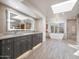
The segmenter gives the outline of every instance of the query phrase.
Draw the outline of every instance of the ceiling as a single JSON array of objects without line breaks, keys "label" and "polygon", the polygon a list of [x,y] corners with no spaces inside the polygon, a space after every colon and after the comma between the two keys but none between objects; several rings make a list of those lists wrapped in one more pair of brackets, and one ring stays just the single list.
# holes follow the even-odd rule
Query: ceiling
[{"label": "ceiling", "polygon": [[[26,5],[28,5],[28,6],[36,9],[46,16],[48,18],[53,17],[54,14],[53,13],[51,6],[52,5],[62,2],[66,1],[68,0],[25,0],[22,2]],[[69,12],[64,13],[65,16],[67,17],[72,17],[76,14],[78,13],[79,7],[78,9],[79,4],[79,0],[78,1],[73,10]],[[29,2],[30,4],[31,5],[28,4]],[[67,15],[68,15],[69,16],[67,16]]]},{"label": "ceiling", "polygon": [[[51,18],[55,16],[55,15],[52,10],[51,6],[55,4],[60,3],[65,1],[69,1],[67,0],[12,0],[12,2],[10,3],[11,0],[0,0],[1,1],[6,4],[12,6],[14,8],[16,8],[16,9],[21,11],[25,13],[26,12],[26,14],[30,14],[35,17],[34,15],[35,14],[31,12],[32,10],[36,12],[35,16],[37,13],[36,11],[38,11],[42,13],[42,14],[48,18]],[[79,13],[79,0],[78,1],[72,11],[67,12],[63,13],[59,14],[61,15],[62,14],[63,16],[64,17],[71,18]],[[30,8],[25,7],[27,6]],[[18,1],[20,2],[15,2]],[[16,6],[17,7],[15,7],[15,6]],[[23,6],[23,7],[22,8],[22,6]],[[26,10],[27,10],[28,11],[26,11]]]},{"label": "ceiling", "polygon": [[[34,12],[33,11],[33,10],[28,7],[28,6],[23,4],[22,1],[23,0],[0,0],[0,5],[1,3],[6,5],[12,8],[13,9],[14,9],[22,13],[30,16],[31,17],[35,18],[39,15]],[[10,10],[12,9],[8,8],[6,8]]]}]

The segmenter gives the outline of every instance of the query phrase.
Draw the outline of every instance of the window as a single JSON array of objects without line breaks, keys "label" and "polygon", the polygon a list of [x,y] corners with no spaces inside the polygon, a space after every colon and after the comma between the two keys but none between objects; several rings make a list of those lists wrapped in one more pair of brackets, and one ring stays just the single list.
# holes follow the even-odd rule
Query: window
[{"label": "window", "polygon": [[61,23],[59,25],[59,33],[64,33],[64,25],[65,24]]},{"label": "window", "polygon": [[51,25],[51,33],[64,33],[64,23],[55,23]]},{"label": "window", "polygon": [[54,30],[54,26],[51,26],[51,31],[53,34]]}]

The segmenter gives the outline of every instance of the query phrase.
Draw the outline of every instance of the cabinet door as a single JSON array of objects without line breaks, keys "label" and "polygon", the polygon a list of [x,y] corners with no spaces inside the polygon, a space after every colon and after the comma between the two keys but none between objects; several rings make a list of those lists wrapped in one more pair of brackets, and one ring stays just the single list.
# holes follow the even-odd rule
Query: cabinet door
[{"label": "cabinet door", "polygon": [[37,36],[39,36],[39,43],[42,42],[43,38],[43,34],[41,33]]},{"label": "cabinet door", "polygon": [[20,42],[21,38],[16,37],[15,39],[14,37],[14,58],[16,58],[20,56],[21,54],[21,46]]},{"label": "cabinet door", "polygon": [[38,39],[36,34],[33,34],[33,47],[37,45],[36,39],[37,40]]},{"label": "cabinet door", "polygon": [[10,37],[10,39],[6,39],[2,40],[2,59],[14,59],[13,56],[13,41]]},{"label": "cabinet door", "polygon": [[14,57],[17,58],[18,57],[27,51],[31,49],[32,49],[32,40],[31,42],[32,39],[30,35],[25,35],[27,36],[16,37],[14,41]]},{"label": "cabinet door", "polygon": [[40,43],[41,41],[42,43],[42,34],[40,33],[38,34],[34,34],[33,37],[33,47]]},{"label": "cabinet door", "polygon": [[21,54],[22,54],[27,51],[28,48],[26,48],[26,45],[28,45],[28,42],[26,41],[26,37],[24,36],[20,38],[20,47],[21,51],[20,49]]},{"label": "cabinet door", "polygon": [[0,40],[0,59],[2,59],[2,40]]},{"label": "cabinet door", "polygon": [[33,49],[32,48],[32,42],[33,44],[32,39],[32,35],[27,35],[26,38],[27,43],[26,46],[27,50]]},{"label": "cabinet door", "polygon": [[38,43],[38,35],[37,34],[33,34],[33,47],[37,45]]},{"label": "cabinet door", "polygon": [[21,54],[23,54],[23,53],[28,51],[28,50],[32,49],[32,40],[31,42],[32,38],[31,35],[28,35],[20,37],[22,38],[20,41],[21,46],[20,44],[21,48]]}]

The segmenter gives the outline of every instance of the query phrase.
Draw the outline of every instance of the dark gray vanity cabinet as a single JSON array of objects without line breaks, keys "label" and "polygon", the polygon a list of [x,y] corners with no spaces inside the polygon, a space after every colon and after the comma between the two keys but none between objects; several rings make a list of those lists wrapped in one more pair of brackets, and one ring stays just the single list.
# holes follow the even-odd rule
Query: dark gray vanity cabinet
[{"label": "dark gray vanity cabinet", "polygon": [[18,57],[29,50],[30,50],[35,46],[42,42],[42,33],[37,33],[39,34],[34,34],[28,35],[17,37],[14,38],[14,58],[17,58]]},{"label": "dark gray vanity cabinet", "polygon": [[43,34],[41,33],[40,32],[38,36],[39,36],[38,40],[39,38],[39,42],[42,42],[43,38]]},{"label": "dark gray vanity cabinet", "polygon": [[32,43],[33,45],[32,40],[32,35],[27,35],[26,38],[26,43],[27,41],[26,45],[25,45],[27,50],[29,50],[33,48]]},{"label": "dark gray vanity cabinet", "polygon": [[17,36],[14,40],[14,58],[15,58],[21,55],[21,51],[20,53],[21,49],[21,45],[20,42],[21,38],[17,38]]},{"label": "dark gray vanity cabinet", "polygon": [[10,38],[8,38],[0,40],[0,59],[15,59],[19,57],[21,55],[29,50],[33,50],[31,49],[37,45],[42,42],[42,33],[38,33],[36,34],[32,34],[28,35],[18,36]]},{"label": "dark gray vanity cabinet", "polygon": [[0,59],[14,59],[13,56],[13,38],[9,38],[9,39],[0,40]]},{"label": "dark gray vanity cabinet", "polygon": [[42,33],[38,33],[40,34],[33,34],[33,47],[42,42]]},{"label": "dark gray vanity cabinet", "polygon": [[37,41],[38,38],[36,34],[33,34],[33,37],[32,44],[33,42],[32,46],[35,47],[38,43],[38,39]]},{"label": "dark gray vanity cabinet", "polygon": [[27,51],[32,49],[32,35],[28,35],[24,36],[16,37],[14,41],[14,57],[16,58],[23,54],[24,52],[28,52]]}]

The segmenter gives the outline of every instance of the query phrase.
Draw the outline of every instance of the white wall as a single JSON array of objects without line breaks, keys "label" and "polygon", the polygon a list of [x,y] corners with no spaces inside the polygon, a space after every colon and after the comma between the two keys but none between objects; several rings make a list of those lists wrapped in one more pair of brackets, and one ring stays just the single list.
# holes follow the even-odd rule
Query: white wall
[{"label": "white wall", "polygon": [[7,8],[1,4],[0,5],[0,33],[5,33],[6,31],[6,10]]},{"label": "white wall", "polygon": [[40,32],[44,33],[43,34],[43,41],[46,41],[46,18],[44,17],[40,18],[42,19],[36,20],[35,21],[35,31]]},{"label": "white wall", "polygon": [[17,0],[0,0],[0,2],[9,6],[15,9],[20,11],[21,12],[22,12],[33,17],[36,17],[36,15],[29,7],[24,5],[24,4]]},{"label": "white wall", "polygon": [[77,42],[79,42],[79,18],[77,18]]},{"label": "white wall", "polygon": [[43,41],[46,41],[46,19],[47,18],[43,17],[40,23],[41,24],[40,27],[40,31],[43,32]]}]

